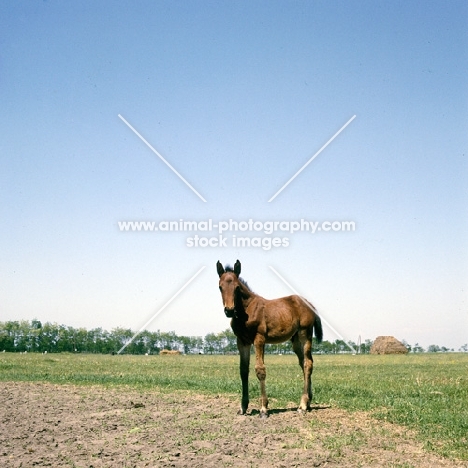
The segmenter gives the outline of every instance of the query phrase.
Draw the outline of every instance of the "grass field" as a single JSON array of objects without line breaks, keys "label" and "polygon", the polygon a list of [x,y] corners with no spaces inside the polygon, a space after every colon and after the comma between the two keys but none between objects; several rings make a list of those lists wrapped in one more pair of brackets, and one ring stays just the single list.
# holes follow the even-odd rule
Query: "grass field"
[{"label": "grass field", "polygon": [[[314,386],[314,403],[335,406],[350,410],[368,411],[374,417],[415,429],[427,449],[451,458],[468,460],[468,354],[454,353],[399,356],[343,355],[331,356],[315,355]],[[164,391],[183,390],[207,394],[225,394],[239,399],[238,356],[121,356],[54,354],[13,354],[5,353],[0,356],[0,381],[40,381],[63,384],[117,386],[129,386],[136,389],[157,388]],[[302,376],[295,356],[277,356],[267,355],[266,359],[267,373],[267,390],[270,400],[270,408],[281,408],[292,403],[298,404],[302,386]],[[256,406],[259,393],[257,380],[251,368],[251,405]]]}]

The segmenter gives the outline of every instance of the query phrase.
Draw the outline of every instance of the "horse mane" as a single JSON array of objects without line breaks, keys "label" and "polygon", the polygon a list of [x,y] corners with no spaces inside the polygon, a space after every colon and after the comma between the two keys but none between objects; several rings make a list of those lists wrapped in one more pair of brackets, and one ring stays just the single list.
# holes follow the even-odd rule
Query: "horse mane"
[{"label": "horse mane", "polygon": [[[251,292],[253,292],[249,285],[248,284],[243,278],[239,277],[238,278],[239,282]],[[230,272],[234,273],[234,269],[230,265],[226,265],[225,268],[225,272]]]}]

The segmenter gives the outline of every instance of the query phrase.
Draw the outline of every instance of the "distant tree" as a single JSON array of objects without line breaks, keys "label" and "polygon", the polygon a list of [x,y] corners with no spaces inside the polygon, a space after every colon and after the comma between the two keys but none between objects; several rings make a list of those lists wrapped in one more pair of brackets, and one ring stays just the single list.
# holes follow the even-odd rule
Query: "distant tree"
[{"label": "distant tree", "polygon": [[40,353],[45,351],[49,352],[57,352],[57,344],[59,337],[59,330],[58,325],[47,322],[47,323],[43,324],[41,331],[41,346]]},{"label": "distant tree", "polygon": [[126,352],[129,354],[142,355],[147,353],[147,348],[145,338],[145,336],[140,333],[140,334],[133,339],[129,344],[126,349]]},{"label": "distant tree", "polygon": [[16,350],[15,347],[16,338],[17,330],[19,327],[19,322],[9,321],[0,323],[1,328],[0,337],[0,349],[5,351],[12,352]]},{"label": "distant tree", "polygon": [[37,352],[38,351],[43,351],[41,350],[42,344],[42,322],[36,319],[33,319],[30,325],[31,329],[30,333],[31,341],[31,351]]},{"label": "distant tree", "polygon": [[162,349],[161,334],[160,330],[153,332],[145,331],[146,335],[147,345],[149,354],[159,354],[160,350]]},{"label": "distant tree", "polygon": [[155,353],[154,348],[154,336],[152,332],[144,330],[140,334],[138,338],[140,345],[138,352],[138,354],[153,354]]},{"label": "distant tree", "polygon": [[[99,353],[101,352],[101,348],[98,343],[90,339],[93,337],[95,330],[91,330],[89,331],[82,327],[78,329],[73,329],[71,334],[73,341],[73,349],[77,352],[86,352]],[[96,329],[101,331],[103,329]]]},{"label": "distant tree", "polygon": [[412,352],[415,353],[422,353],[424,352],[424,348],[422,347],[417,343],[412,347]]},{"label": "distant tree", "polygon": [[35,350],[36,341],[36,337],[38,333],[37,329],[32,329],[29,321],[25,320],[20,320],[22,321],[17,322],[16,334],[15,339],[15,350],[22,352],[26,351],[31,352]]},{"label": "distant tree", "polygon": [[276,345],[270,345],[270,352],[276,354],[281,354],[281,355],[285,354],[289,354],[293,353],[292,345],[292,341],[289,340],[282,343],[280,343]]},{"label": "distant tree", "polygon": [[160,334],[161,344],[161,348],[163,349],[174,350],[179,347],[178,346],[178,341],[177,336],[174,331],[170,331],[172,332],[164,332]]},{"label": "distant tree", "polygon": [[233,353],[237,351],[237,339],[235,335],[231,329],[227,329],[222,332],[220,332],[217,336],[220,342],[221,348],[221,352],[225,354]]},{"label": "distant tree", "polygon": [[368,339],[366,339],[364,343],[365,344],[361,344],[361,347],[365,347],[364,348],[362,352],[366,354],[368,354],[370,353],[370,349],[373,343],[373,341]]},{"label": "distant tree", "polygon": [[[47,322],[43,323],[36,318],[30,321],[25,320],[0,322],[0,351],[15,352],[71,352],[104,353],[116,352],[126,345],[125,352],[129,354],[157,354],[162,349],[179,350],[187,354],[203,352],[207,354],[237,353],[236,337],[230,328],[218,333],[209,333],[204,338],[193,336],[178,336],[174,331],[168,332],[153,332],[144,330],[133,339],[134,333],[131,329],[116,328],[109,332],[101,328],[95,328],[90,330]],[[314,337],[313,346],[313,353],[324,354],[349,353],[352,345],[357,351],[357,345],[351,341],[347,342],[338,339],[332,342],[326,340],[321,343],[317,343]],[[293,353],[291,340],[280,344],[270,345],[265,348],[265,353],[276,354],[284,354]],[[433,344],[427,348],[427,352],[449,352],[455,350]],[[403,344],[407,347],[410,352],[417,353],[425,351],[417,342],[413,347],[403,340]],[[366,340],[360,346],[360,353],[368,353],[372,344],[372,340]],[[468,352],[468,344],[464,344],[458,351]]]},{"label": "distant tree", "polygon": [[179,348],[183,349],[184,354],[196,354],[200,353],[203,349],[203,340],[201,337],[179,336],[178,338]]},{"label": "distant tree", "polygon": [[[289,354],[293,353],[292,341],[288,341],[281,343],[279,346],[279,352],[282,354]],[[316,345],[316,340],[312,343],[315,343]]]},{"label": "distant tree", "polygon": [[402,342],[403,345],[407,348],[408,352],[411,352],[412,350],[412,346],[406,342],[407,341],[403,339]]},{"label": "distant tree", "polygon": [[333,347],[333,351],[335,354],[340,353],[347,353],[352,351],[348,345],[351,345],[355,350],[357,346],[354,342],[350,341],[347,343],[343,340],[338,339],[333,343],[334,349]]},{"label": "distant tree", "polygon": [[[112,330],[110,336],[112,351],[117,353],[122,347],[128,343],[134,334],[131,329],[126,329],[118,327]],[[126,350],[127,354],[130,350]]]},{"label": "distant tree", "polygon": [[315,353],[320,354],[330,354],[334,353],[334,344],[326,340],[320,343],[316,343],[316,341],[315,340],[313,345],[314,347]]},{"label": "distant tree", "polygon": [[219,354],[220,352],[221,345],[219,337],[214,333],[210,333],[205,336],[204,343],[204,353],[207,354]]},{"label": "distant tree", "polygon": [[358,352],[358,347],[356,343],[350,340],[347,343],[347,349],[345,349],[345,352],[352,352],[351,348],[355,350],[355,352]]},{"label": "distant tree", "polygon": [[76,332],[73,327],[62,325],[58,325],[58,330],[56,344],[56,352],[75,352],[76,348]]}]

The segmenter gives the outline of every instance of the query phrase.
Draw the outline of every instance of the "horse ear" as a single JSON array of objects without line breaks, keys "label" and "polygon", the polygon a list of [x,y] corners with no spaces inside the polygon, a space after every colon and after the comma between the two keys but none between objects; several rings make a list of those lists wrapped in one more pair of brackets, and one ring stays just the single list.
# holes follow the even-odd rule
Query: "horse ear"
[{"label": "horse ear", "polygon": [[234,266],[234,273],[237,275],[235,276],[239,276],[241,271],[241,264],[239,260],[237,260]]},{"label": "horse ear", "polygon": [[225,271],[222,265],[218,259],[217,265],[216,263],[218,275],[221,277],[224,273]]}]

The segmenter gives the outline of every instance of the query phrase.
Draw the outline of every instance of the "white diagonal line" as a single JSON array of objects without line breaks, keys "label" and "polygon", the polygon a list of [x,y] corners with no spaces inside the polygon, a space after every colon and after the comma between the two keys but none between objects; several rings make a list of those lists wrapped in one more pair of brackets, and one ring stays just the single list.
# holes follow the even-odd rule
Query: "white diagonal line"
[{"label": "white diagonal line", "polygon": [[118,114],[118,116],[138,137],[158,156],[177,176],[197,195],[203,202],[207,202],[194,187],[174,168],[155,148],[135,129],[122,115]]},{"label": "white diagonal line", "polygon": [[328,146],[356,117],[355,115],[350,119],[349,119],[347,123],[341,127],[339,131],[334,134],[311,158],[283,185],[268,201],[269,202],[273,201],[300,173]]},{"label": "white diagonal line", "polygon": [[[311,306],[286,280],[271,266],[268,266],[296,295],[310,308],[311,308]],[[348,343],[345,340],[342,335],[329,324],[323,317],[322,313],[321,312],[320,317],[320,319],[338,336],[356,355],[356,350]]]},{"label": "white diagonal line", "polygon": [[118,352],[119,355],[128,345],[132,343],[137,336],[161,313],[188,285],[207,267],[204,266],[198,270],[178,291],[147,321],[133,336],[130,341],[125,344]]}]

